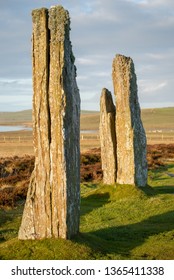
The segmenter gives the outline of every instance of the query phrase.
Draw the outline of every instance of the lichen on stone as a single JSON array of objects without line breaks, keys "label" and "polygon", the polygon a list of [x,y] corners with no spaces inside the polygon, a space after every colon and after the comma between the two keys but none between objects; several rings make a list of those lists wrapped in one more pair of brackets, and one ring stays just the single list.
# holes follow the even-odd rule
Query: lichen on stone
[{"label": "lichen on stone", "polygon": [[65,38],[65,33],[67,34],[66,36],[68,36],[69,38],[70,22],[69,12],[66,10],[61,6],[53,6],[49,11],[49,29],[51,30],[52,36],[52,43],[59,41],[60,42],[64,41]]}]

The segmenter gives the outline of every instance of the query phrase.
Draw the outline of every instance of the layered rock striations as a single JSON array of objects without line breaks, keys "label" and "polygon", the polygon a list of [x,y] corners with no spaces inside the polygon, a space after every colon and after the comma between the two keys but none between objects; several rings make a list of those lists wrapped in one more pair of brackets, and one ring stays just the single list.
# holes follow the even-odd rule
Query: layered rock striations
[{"label": "layered rock striations", "polygon": [[134,64],[131,58],[121,55],[117,55],[113,61],[113,79],[114,89],[116,100],[116,130],[117,152],[117,183],[122,184],[131,184],[139,186],[145,186],[147,182],[147,171],[146,148],[146,137],[144,129],[142,123],[141,119],[139,102],[138,101],[136,76],[134,68]]},{"label": "layered rock striations", "polygon": [[79,92],[76,82],[76,69],[74,65],[74,57],[69,36],[70,26],[70,20],[68,12],[60,6],[56,6],[48,10],[43,8],[32,11],[33,27],[32,43],[33,45],[33,57],[32,61],[33,65],[33,127],[35,155],[35,167],[32,174],[21,224],[19,232],[19,239],[34,239],[51,238],[51,237],[68,239],[79,232],[80,190],[80,147],[79,143],[80,131],[80,101]]},{"label": "layered rock striations", "polygon": [[114,184],[116,180],[116,143],[115,122],[115,106],[113,103],[112,96],[110,92],[106,89],[104,88],[102,91],[100,102],[100,133],[101,155],[102,162],[103,178],[103,182],[107,184]]}]

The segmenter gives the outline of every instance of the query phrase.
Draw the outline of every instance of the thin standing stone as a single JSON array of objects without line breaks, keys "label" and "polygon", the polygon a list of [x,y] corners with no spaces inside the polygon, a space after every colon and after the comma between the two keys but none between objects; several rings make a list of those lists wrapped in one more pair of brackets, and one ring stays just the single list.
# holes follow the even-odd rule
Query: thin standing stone
[{"label": "thin standing stone", "polygon": [[33,112],[33,127],[35,155],[35,167],[31,177],[30,183],[20,229],[19,232],[19,239],[34,239],[51,238],[51,237],[68,239],[78,233],[79,229],[80,203],[80,119],[80,97],[76,82],[76,69],[74,65],[74,57],[69,36],[70,26],[70,22],[69,13],[60,6],[55,6],[48,10],[43,8],[32,11],[33,27],[33,33],[32,37],[33,49]]},{"label": "thin standing stone", "polygon": [[107,184],[114,184],[116,181],[116,143],[115,122],[115,106],[113,103],[111,92],[104,88],[102,91],[100,102],[100,136],[101,152],[101,156],[103,175],[103,182]]},{"label": "thin standing stone", "polygon": [[134,68],[134,64],[131,58],[121,55],[117,55],[113,61],[113,79],[114,89],[116,100],[116,130],[117,152],[117,183],[122,184],[130,184],[140,186],[146,186],[147,182],[147,170],[146,147],[146,137],[141,118],[140,106],[139,106],[137,90],[137,81],[135,72]]}]

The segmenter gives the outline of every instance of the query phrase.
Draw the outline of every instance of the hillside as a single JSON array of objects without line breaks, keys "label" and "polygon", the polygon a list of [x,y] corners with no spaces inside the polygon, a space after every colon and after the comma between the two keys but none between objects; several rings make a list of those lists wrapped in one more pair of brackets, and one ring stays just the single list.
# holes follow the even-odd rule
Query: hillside
[{"label": "hillside", "polygon": [[17,237],[22,215],[30,174],[33,168],[34,162],[33,157],[13,158],[1,159],[0,210],[0,260],[68,260],[88,259],[115,260],[125,259],[136,260],[174,260],[174,179],[172,175],[174,174],[174,162],[172,161],[174,153],[174,145],[154,145],[148,147],[148,163],[149,167],[148,186],[143,188],[139,188],[129,185],[106,185],[102,184],[100,154],[99,150],[92,150],[81,155],[81,209],[80,234],[71,240],[54,239],[18,241]]},{"label": "hillside", "polygon": [[31,122],[32,120],[32,110],[22,110],[24,111],[12,112],[0,112],[0,123],[1,125],[5,124],[4,125],[12,124],[16,125],[14,124],[22,124],[27,122]]},{"label": "hillside", "polygon": [[[30,155],[28,145],[33,148],[31,140],[25,142],[23,135],[23,143],[20,135],[22,134],[28,137],[31,131],[20,132],[14,132],[17,138],[18,143],[9,142],[5,143],[1,142],[0,199],[0,260],[18,259],[57,259],[97,259],[108,260],[127,259],[134,260],[138,259],[143,260],[169,260],[174,259],[174,172],[174,145],[148,145],[148,152],[147,156],[149,169],[148,174],[148,186],[142,189],[133,186],[119,185],[107,186],[102,183],[102,175],[100,155],[100,149],[93,149],[81,154],[81,210],[80,233],[72,240],[52,239],[29,241],[18,241],[17,236],[23,211],[30,176],[34,166],[34,157]],[[142,110],[142,117],[146,130],[164,129],[173,130],[174,122],[174,108],[164,108],[162,109],[150,109]],[[6,124],[31,123],[31,110],[12,113],[0,113],[0,122]],[[97,130],[99,125],[99,112],[86,111],[82,111],[81,118],[81,129]],[[22,157],[16,156],[18,150],[22,152],[23,147],[27,148],[25,156]],[[94,148],[94,138],[91,142],[88,137],[86,141],[90,146]],[[10,156],[1,157],[4,150],[9,151]],[[100,147],[99,140],[95,140],[98,141],[96,147]],[[8,133],[4,134],[6,138]]]},{"label": "hillside", "polygon": [[163,108],[147,109],[143,109],[142,112],[142,119],[146,130],[154,129],[169,130],[174,130],[174,108],[172,107],[168,107],[170,108]]},{"label": "hillside", "polygon": [[[142,120],[146,131],[155,130],[166,130],[171,131],[169,130],[174,130],[174,110],[173,106],[168,108],[164,108],[146,109],[142,109]],[[88,129],[98,130],[99,124],[99,120],[100,116],[99,112],[91,113],[87,114],[83,114],[83,112],[82,111],[81,118],[81,129],[84,130],[90,130]]]},{"label": "hillside", "polygon": [[[155,130],[174,130],[174,110],[173,106],[168,108],[164,108],[146,109],[142,109],[142,120],[146,131]],[[32,111],[30,110],[23,110],[25,111],[13,112],[0,112],[0,125],[5,124],[3,125],[12,124],[23,124],[30,123],[31,125],[32,119]],[[99,112],[91,111],[82,111],[81,114],[81,130],[98,130],[99,126],[99,122],[100,114]]]}]

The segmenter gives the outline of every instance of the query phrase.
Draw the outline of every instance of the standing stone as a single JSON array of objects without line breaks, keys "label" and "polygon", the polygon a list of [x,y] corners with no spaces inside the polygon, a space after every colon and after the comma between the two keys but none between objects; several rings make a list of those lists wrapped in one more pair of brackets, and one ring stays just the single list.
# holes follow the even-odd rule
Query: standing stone
[{"label": "standing stone", "polygon": [[35,157],[35,167],[31,177],[30,183],[20,229],[19,232],[19,239],[34,239],[51,238],[51,237],[68,239],[79,232],[80,179],[80,147],[79,143],[80,129],[80,100],[79,93],[76,82],[76,69],[74,65],[74,58],[71,43],[69,37],[70,21],[68,12],[60,6],[56,6],[48,10],[43,8],[32,11],[33,27],[33,33],[32,37],[33,49],[33,88],[34,92],[33,99],[33,121]]},{"label": "standing stone", "polygon": [[115,106],[114,106],[111,93],[108,90],[104,88],[102,91],[100,102],[100,136],[101,152],[101,156],[103,175],[103,182],[107,184],[114,184],[116,181],[116,143],[115,122]]},{"label": "standing stone", "polygon": [[140,108],[138,100],[137,91],[137,86],[136,75],[134,70],[134,66],[133,62],[131,58],[120,55],[116,55],[115,59],[113,61],[113,78],[114,88],[116,99],[116,128],[117,150],[117,183],[122,184],[131,184],[139,186],[145,186],[147,182],[147,171],[146,148],[146,137],[144,129],[142,123],[140,113]]}]

